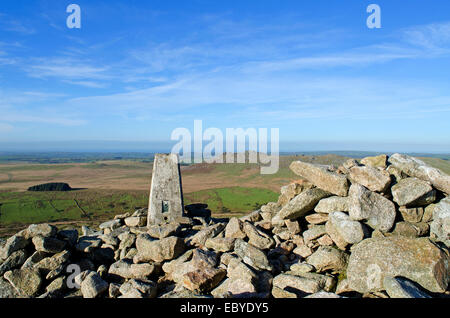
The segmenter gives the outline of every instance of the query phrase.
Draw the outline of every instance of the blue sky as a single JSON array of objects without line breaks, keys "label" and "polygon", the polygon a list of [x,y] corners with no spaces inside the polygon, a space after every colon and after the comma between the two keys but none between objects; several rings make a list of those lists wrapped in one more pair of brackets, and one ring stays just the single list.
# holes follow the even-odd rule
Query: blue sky
[{"label": "blue sky", "polygon": [[[16,0],[0,2],[0,150],[72,150],[92,147],[96,150],[149,150],[175,144],[170,139],[171,132],[178,127],[193,129],[193,120],[202,119],[204,127],[231,128],[280,128],[281,150],[353,150],[450,152],[450,2],[446,0],[422,1],[415,0],[281,1],[129,1],[106,0],[40,1]],[[66,28],[66,7],[71,3],[77,3],[82,9],[82,29]],[[366,8],[371,2],[380,5],[382,12],[382,29],[368,29]]]}]

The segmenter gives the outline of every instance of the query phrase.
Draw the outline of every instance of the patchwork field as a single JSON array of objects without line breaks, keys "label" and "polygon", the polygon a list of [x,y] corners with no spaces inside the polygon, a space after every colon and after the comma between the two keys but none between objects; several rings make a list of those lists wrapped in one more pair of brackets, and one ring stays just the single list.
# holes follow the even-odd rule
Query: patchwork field
[{"label": "patchwork field", "polygon": [[[0,237],[14,233],[31,223],[50,222],[62,227],[79,227],[84,224],[96,225],[118,214],[131,211],[148,205],[148,197],[151,181],[152,163],[144,160],[105,160],[83,163],[43,164],[27,163],[23,162],[0,164]],[[299,160],[323,164],[339,165],[349,158],[336,155],[312,156],[293,155],[280,157],[280,169],[275,175],[261,175],[259,164],[196,164],[181,167],[183,188],[185,204],[196,203],[207,203],[215,216],[243,215],[271,201],[276,201],[281,186],[299,178],[287,168],[292,161]],[[46,182],[66,182],[76,190],[68,192],[27,192],[28,187]],[[450,174],[450,161],[435,158],[421,158],[430,164]]]}]

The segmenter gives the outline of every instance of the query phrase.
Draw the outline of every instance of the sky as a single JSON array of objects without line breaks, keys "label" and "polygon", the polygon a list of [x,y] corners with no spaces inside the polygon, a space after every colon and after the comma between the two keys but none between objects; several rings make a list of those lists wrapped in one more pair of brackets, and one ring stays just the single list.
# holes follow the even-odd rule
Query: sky
[{"label": "sky", "polygon": [[[169,139],[173,130],[182,127],[193,130],[194,120],[202,120],[204,128],[217,127],[225,132],[225,128],[280,128],[280,151],[348,150],[450,153],[450,2],[446,0],[423,1],[419,0],[349,0],[345,1],[321,0],[282,0],[211,1],[73,0],[69,1],[37,0],[0,1],[0,150],[72,151],[77,150],[147,150],[169,148],[176,143]],[[366,24],[368,4],[377,3],[381,9],[381,29],[369,29]],[[68,29],[66,8],[73,2],[81,7],[81,29]]]}]

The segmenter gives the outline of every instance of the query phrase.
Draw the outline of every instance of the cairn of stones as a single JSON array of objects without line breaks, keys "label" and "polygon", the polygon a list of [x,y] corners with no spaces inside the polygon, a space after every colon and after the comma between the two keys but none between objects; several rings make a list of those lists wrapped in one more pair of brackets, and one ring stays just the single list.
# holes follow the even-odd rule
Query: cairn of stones
[{"label": "cairn of stones", "polygon": [[0,248],[0,297],[162,298],[233,298],[325,298],[354,297],[381,298],[424,298],[449,296],[450,198],[450,176],[412,157],[395,154],[348,161],[339,167],[317,165],[296,161],[289,167],[300,177],[298,181],[282,187],[278,202],[272,202],[241,218],[219,219],[213,217],[205,204],[183,205],[181,183],[177,158],[163,155],[156,157],[149,208],[117,216],[112,220],[101,224],[97,230],[84,227],[81,234],[74,230],[60,230],[49,224],[32,225],[8,239]]}]

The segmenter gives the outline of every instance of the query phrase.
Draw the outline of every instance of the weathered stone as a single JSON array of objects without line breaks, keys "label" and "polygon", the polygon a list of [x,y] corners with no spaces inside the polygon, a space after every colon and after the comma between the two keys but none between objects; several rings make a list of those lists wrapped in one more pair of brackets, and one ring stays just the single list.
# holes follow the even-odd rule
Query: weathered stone
[{"label": "weathered stone", "polygon": [[102,279],[98,273],[92,271],[92,272],[88,273],[81,283],[81,291],[84,298],[95,298],[100,295],[104,292],[108,290],[109,286],[109,284]]},{"label": "weathered stone", "polygon": [[275,244],[275,242],[270,236],[263,232],[259,230],[252,224],[248,222],[244,222],[244,232],[245,232],[249,239],[249,244],[253,245],[258,248],[263,250],[272,248]]},{"label": "weathered stone", "polygon": [[216,237],[214,238],[210,238],[206,240],[205,246],[206,248],[211,249],[218,252],[226,252],[230,251],[234,249],[234,244],[235,240],[234,238],[230,238],[224,237],[225,238],[220,237]]},{"label": "weathered stone", "polygon": [[443,242],[450,248],[450,197],[446,197],[446,198],[442,200],[434,207],[433,212],[433,220],[430,227],[431,231],[439,240]]},{"label": "weathered stone", "polygon": [[346,245],[350,244],[354,244],[358,243],[363,240],[364,236],[364,230],[360,222],[351,220],[347,214],[340,212],[334,212],[329,215],[329,220],[326,225],[326,230],[329,235],[339,248],[345,248]]},{"label": "weathered stone", "polygon": [[295,235],[301,232],[301,228],[299,223],[298,221],[294,221],[287,219],[289,220],[285,220],[285,224],[289,231],[292,235]]},{"label": "weathered stone", "polygon": [[330,236],[328,235],[323,235],[323,236],[318,239],[317,238],[317,243],[322,246],[332,246],[334,243]]},{"label": "weathered stone", "polygon": [[1,250],[0,253],[0,259],[3,260],[7,259],[10,255],[16,251],[24,248],[29,244],[29,240],[22,236],[16,235],[13,236],[9,238],[8,238],[5,244]]},{"label": "weathered stone", "polygon": [[102,241],[99,237],[95,236],[82,236],[78,241],[78,242],[75,247],[77,251],[88,253],[95,249],[96,248],[100,247],[102,243]]},{"label": "weathered stone", "polygon": [[289,290],[282,289],[278,287],[274,286],[272,289],[271,294],[274,298],[279,298],[283,299],[292,298],[298,298],[298,296],[296,293],[288,291]]},{"label": "weathered stone", "polygon": [[422,222],[431,222],[433,219],[434,208],[438,205],[436,204],[430,204],[424,208],[424,212],[422,218]]},{"label": "weathered stone", "polygon": [[386,168],[387,162],[387,155],[383,154],[382,155],[369,157],[364,157],[366,158],[361,159],[361,164],[372,167],[376,168],[378,167],[382,168]]},{"label": "weathered stone", "polygon": [[259,249],[240,239],[235,240],[235,253],[247,264],[254,268],[258,269],[271,271],[272,267],[269,262],[265,253]]},{"label": "weathered stone", "polygon": [[281,274],[274,277],[273,282],[273,286],[278,288],[295,294],[301,297],[307,294],[313,294],[320,291],[323,287],[320,281],[310,278],[292,275],[286,274]]},{"label": "weathered stone", "polygon": [[136,235],[132,233],[126,232],[125,232],[118,235],[118,239],[120,240],[119,249],[124,249],[131,248],[135,243],[136,239]]},{"label": "weathered stone", "polygon": [[111,234],[105,234],[101,236],[100,235],[100,239],[107,245],[114,246],[112,247],[117,247],[119,244],[119,239],[115,237]]},{"label": "weathered stone", "polygon": [[7,281],[1,277],[0,278],[0,299],[13,298],[19,298],[20,296],[19,292]]},{"label": "weathered stone", "polygon": [[26,238],[31,239],[36,236],[50,237],[54,237],[55,236],[57,232],[57,228],[54,226],[47,224],[43,223],[45,224],[33,224],[28,227],[23,233]]},{"label": "weathered stone", "polygon": [[305,218],[306,221],[311,224],[317,225],[326,223],[328,219],[328,214],[324,213],[316,213],[308,215]]},{"label": "weathered stone", "polygon": [[331,194],[327,192],[318,188],[314,188],[305,191],[301,193],[294,198],[280,210],[280,212],[275,216],[282,220],[289,219],[294,220],[305,215],[309,212],[313,210],[316,204],[322,199],[329,196]]},{"label": "weathered stone", "polygon": [[188,240],[187,244],[190,245],[201,247],[205,246],[207,239],[212,238],[216,236],[221,232],[224,230],[225,226],[223,223],[219,223],[212,225],[200,231],[193,236]]},{"label": "weathered stone", "polygon": [[426,182],[416,178],[407,178],[401,180],[391,188],[393,199],[398,205],[410,207],[411,206],[417,206],[426,205],[434,202],[436,196],[435,192],[430,185]]},{"label": "weathered stone", "polygon": [[290,272],[297,275],[297,274],[301,274],[310,272],[314,271],[315,267],[310,264],[306,263],[296,263],[290,266]]},{"label": "weathered stone", "polygon": [[46,288],[46,292],[50,293],[54,293],[62,292],[66,287],[66,282],[65,277],[58,277],[49,284]]},{"label": "weathered stone", "polygon": [[305,297],[303,298],[326,298],[324,299],[331,298],[331,299],[338,298],[342,298],[342,297],[334,293],[326,292],[321,291]]},{"label": "weathered stone", "polygon": [[374,229],[378,229],[381,231],[386,232],[390,230],[394,224],[396,213],[395,205],[389,200],[377,193],[373,192],[358,184],[354,184],[350,187],[349,196],[351,201],[349,212],[350,218],[357,221],[366,220],[368,225]]},{"label": "weathered stone", "polygon": [[155,298],[157,294],[157,285],[153,281],[141,279],[131,279],[121,286],[119,290],[122,295],[120,298]]},{"label": "weathered stone", "polygon": [[160,267],[153,263],[133,264],[131,260],[121,260],[114,263],[110,266],[108,273],[110,275],[116,275],[126,279],[145,279],[151,275],[157,272]]},{"label": "weathered stone", "polygon": [[48,254],[43,252],[40,252],[36,251],[25,261],[21,268],[31,268],[36,264],[43,259],[48,256]]},{"label": "weathered stone", "polygon": [[383,286],[390,298],[431,298],[430,296],[421,290],[412,282],[404,278],[400,277],[392,277],[386,276],[383,281]]},{"label": "weathered stone", "polygon": [[66,243],[65,242],[55,238],[49,237],[44,237],[40,235],[33,237],[32,241],[34,245],[36,250],[38,251],[50,253],[58,253],[62,251],[66,245]]},{"label": "weathered stone", "polygon": [[420,238],[416,239],[399,236],[367,239],[353,246],[347,269],[347,277],[349,281],[349,286],[356,291],[363,293],[382,290],[384,277],[389,276],[401,276],[409,279],[417,283],[427,290],[434,292],[444,292],[447,288],[450,277],[449,270],[449,258],[446,254],[426,238]]},{"label": "weathered stone", "polygon": [[[302,180],[291,183],[291,184],[281,187],[281,191],[280,189],[281,195],[279,196],[278,203],[278,207],[279,205],[278,211],[273,211],[276,213],[272,213],[272,216],[278,212],[280,208],[286,204],[293,198],[302,192],[308,189],[310,189],[314,186],[312,184],[306,181]],[[263,208],[262,211],[264,212]]]},{"label": "weathered stone", "polygon": [[344,271],[347,265],[348,255],[341,251],[337,249],[330,247],[322,246],[310,256],[307,259],[307,263],[314,266],[318,273],[330,270],[336,273]]},{"label": "weathered stone", "polygon": [[162,239],[171,236],[176,236],[176,234],[180,231],[181,227],[182,226],[178,223],[168,223],[170,224],[153,225],[149,226],[148,229],[147,233],[151,236],[155,238]]},{"label": "weathered stone", "polygon": [[303,233],[303,237],[305,241],[306,242],[311,241],[320,237],[325,234],[326,234],[326,230],[324,225],[318,225],[312,227],[308,230],[304,232]]},{"label": "weathered stone", "polygon": [[42,283],[42,279],[37,270],[27,268],[25,269],[17,269],[9,271],[4,274],[4,278],[9,281],[9,282],[16,290],[20,295],[31,297],[36,296],[40,288]]},{"label": "weathered stone", "polygon": [[399,169],[411,177],[415,177],[422,180],[430,182],[435,188],[448,194],[450,194],[450,176],[445,174],[438,169],[431,167],[422,161],[418,159],[405,155],[397,154],[393,154],[388,160],[390,164]]},{"label": "weathered stone", "polygon": [[337,211],[348,212],[349,208],[349,201],[348,197],[345,197],[333,196],[331,197],[325,198],[319,201],[314,210],[315,212],[320,213],[329,213]]},{"label": "weathered stone", "polygon": [[408,208],[404,206],[403,206],[399,208],[399,210],[404,220],[408,222],[416,223],[421,222],[424,213],[424,209],[422,207],[416,208]]},{"label": "weathered stone", "polygon": [[1,276],[6,272],[16,268],[20,266],[26,261],[27,257],[27,253],[23,250],[18,250],[11,254],[4,262],[0,264],[0,276]]},{"label": "weathered stone", "polygon": [[178,268],[181,264],[186,263],[192,259],[193,251],[192,249],[187,251],[182,255],[175,259],[171,261],[164,263],[162,267],[163,271],[167,274],[170,274]]},{"label": "weathered stone", "polygon": [[252,282],[256,280],[257,278],[257,274],[240,260],[235,258],[231,259],[228,265],[227,270],[227,276],[230,278],[235,279],[239,279]]},{"label": "weathered stone", "polygon": [[71,254],[70,251],[65,250],[61,252],[50,257],[43,258],[43,259],[38,262],[33,266],[34,268],[39,270],[43,275],[47,275],[50,272],[57,269],[62,265],[69,260]]},{"label": "weathered stone", "polygon": [[240,279],[235,279],[227,278],[217,287],[211,291],[211,295],[216,298],[222,298],[228,296],[235,298],[241,298],[256,297],[257,291],[254,285],[251,281]]},{"label": "weathered stone", "polygon": [[290,168],[293,172],[302,177],[306,179],[317,187],[334,194],[340,196],[347,196],[349,187],[348,181],[345,175],[341,175],[334,172],[329,171],[326,167],[318,165],[303,162],[299,161],[295,161],[291,163]]},{"label": "weathered stone", "polygon": [[414,224],[407,222],[397,222],[395,226],[393,233],[393,234],[408,237],[415,238],[420,236],[420,231]]},{"label": "weathered stone", "polygon": [[152,178],[148,211],[148,225],[168,223],[176,221],[176,219],[183,216],[184,207],[183,206],[183,197],[181,185],[181,179],[178,155],[174,154],[165,155],[163,154],[155,154],[152,174]]},{"label": "weathered stone", "polygon": [[226,275],[226,271],[224,269],[211,267],[203,267],[187,273],[183,277],[183,286],[188,289],[192,291],[196,291],[202,293],[208,292],[217,287],[220,282],[224,279]]},{"label": "weathered stone", "polygon": [[108,228],[113,229],[117,228],[121,226],[121,219],[115,219],[103,223],[99,225],[100,230],[101,229],[105,229]]},{"label": "weathered stone", "polygon": [[145,226],[147,222],[147,218],[145,217],[132,217],[134,216],[124,219],[125,224],[130,227],[141,227]]},{"label": "weathered stone", "polygon": [[239,218],[242,222],[246,222],[247,221],[253,223],[260,221],[262,219],[261,214],[261,210],[257,210],[252,212],[251,212]]},{"label": "weathered stone", "polygon": [[175,237],[171,237],[165,238],[161,240],[152,240],[148,234],[142,234],[137,236],[136,242],[136,246],[138,253],[135,257],[136,262],[149,262],[147,261],[162,262],[167,260],[171,260],[182,254],[186,248],[184,242],[181,238]]},{"label": "weathered stone", "polygon": [[367,166],[359,167],[354,167],[350,169],[350,173],[349,177],[352,181],[360,184],[372,191],[385,192],[389,186],[391,182],[391,178],[389,173],[383,170],[379,170],[379,169]]}]

